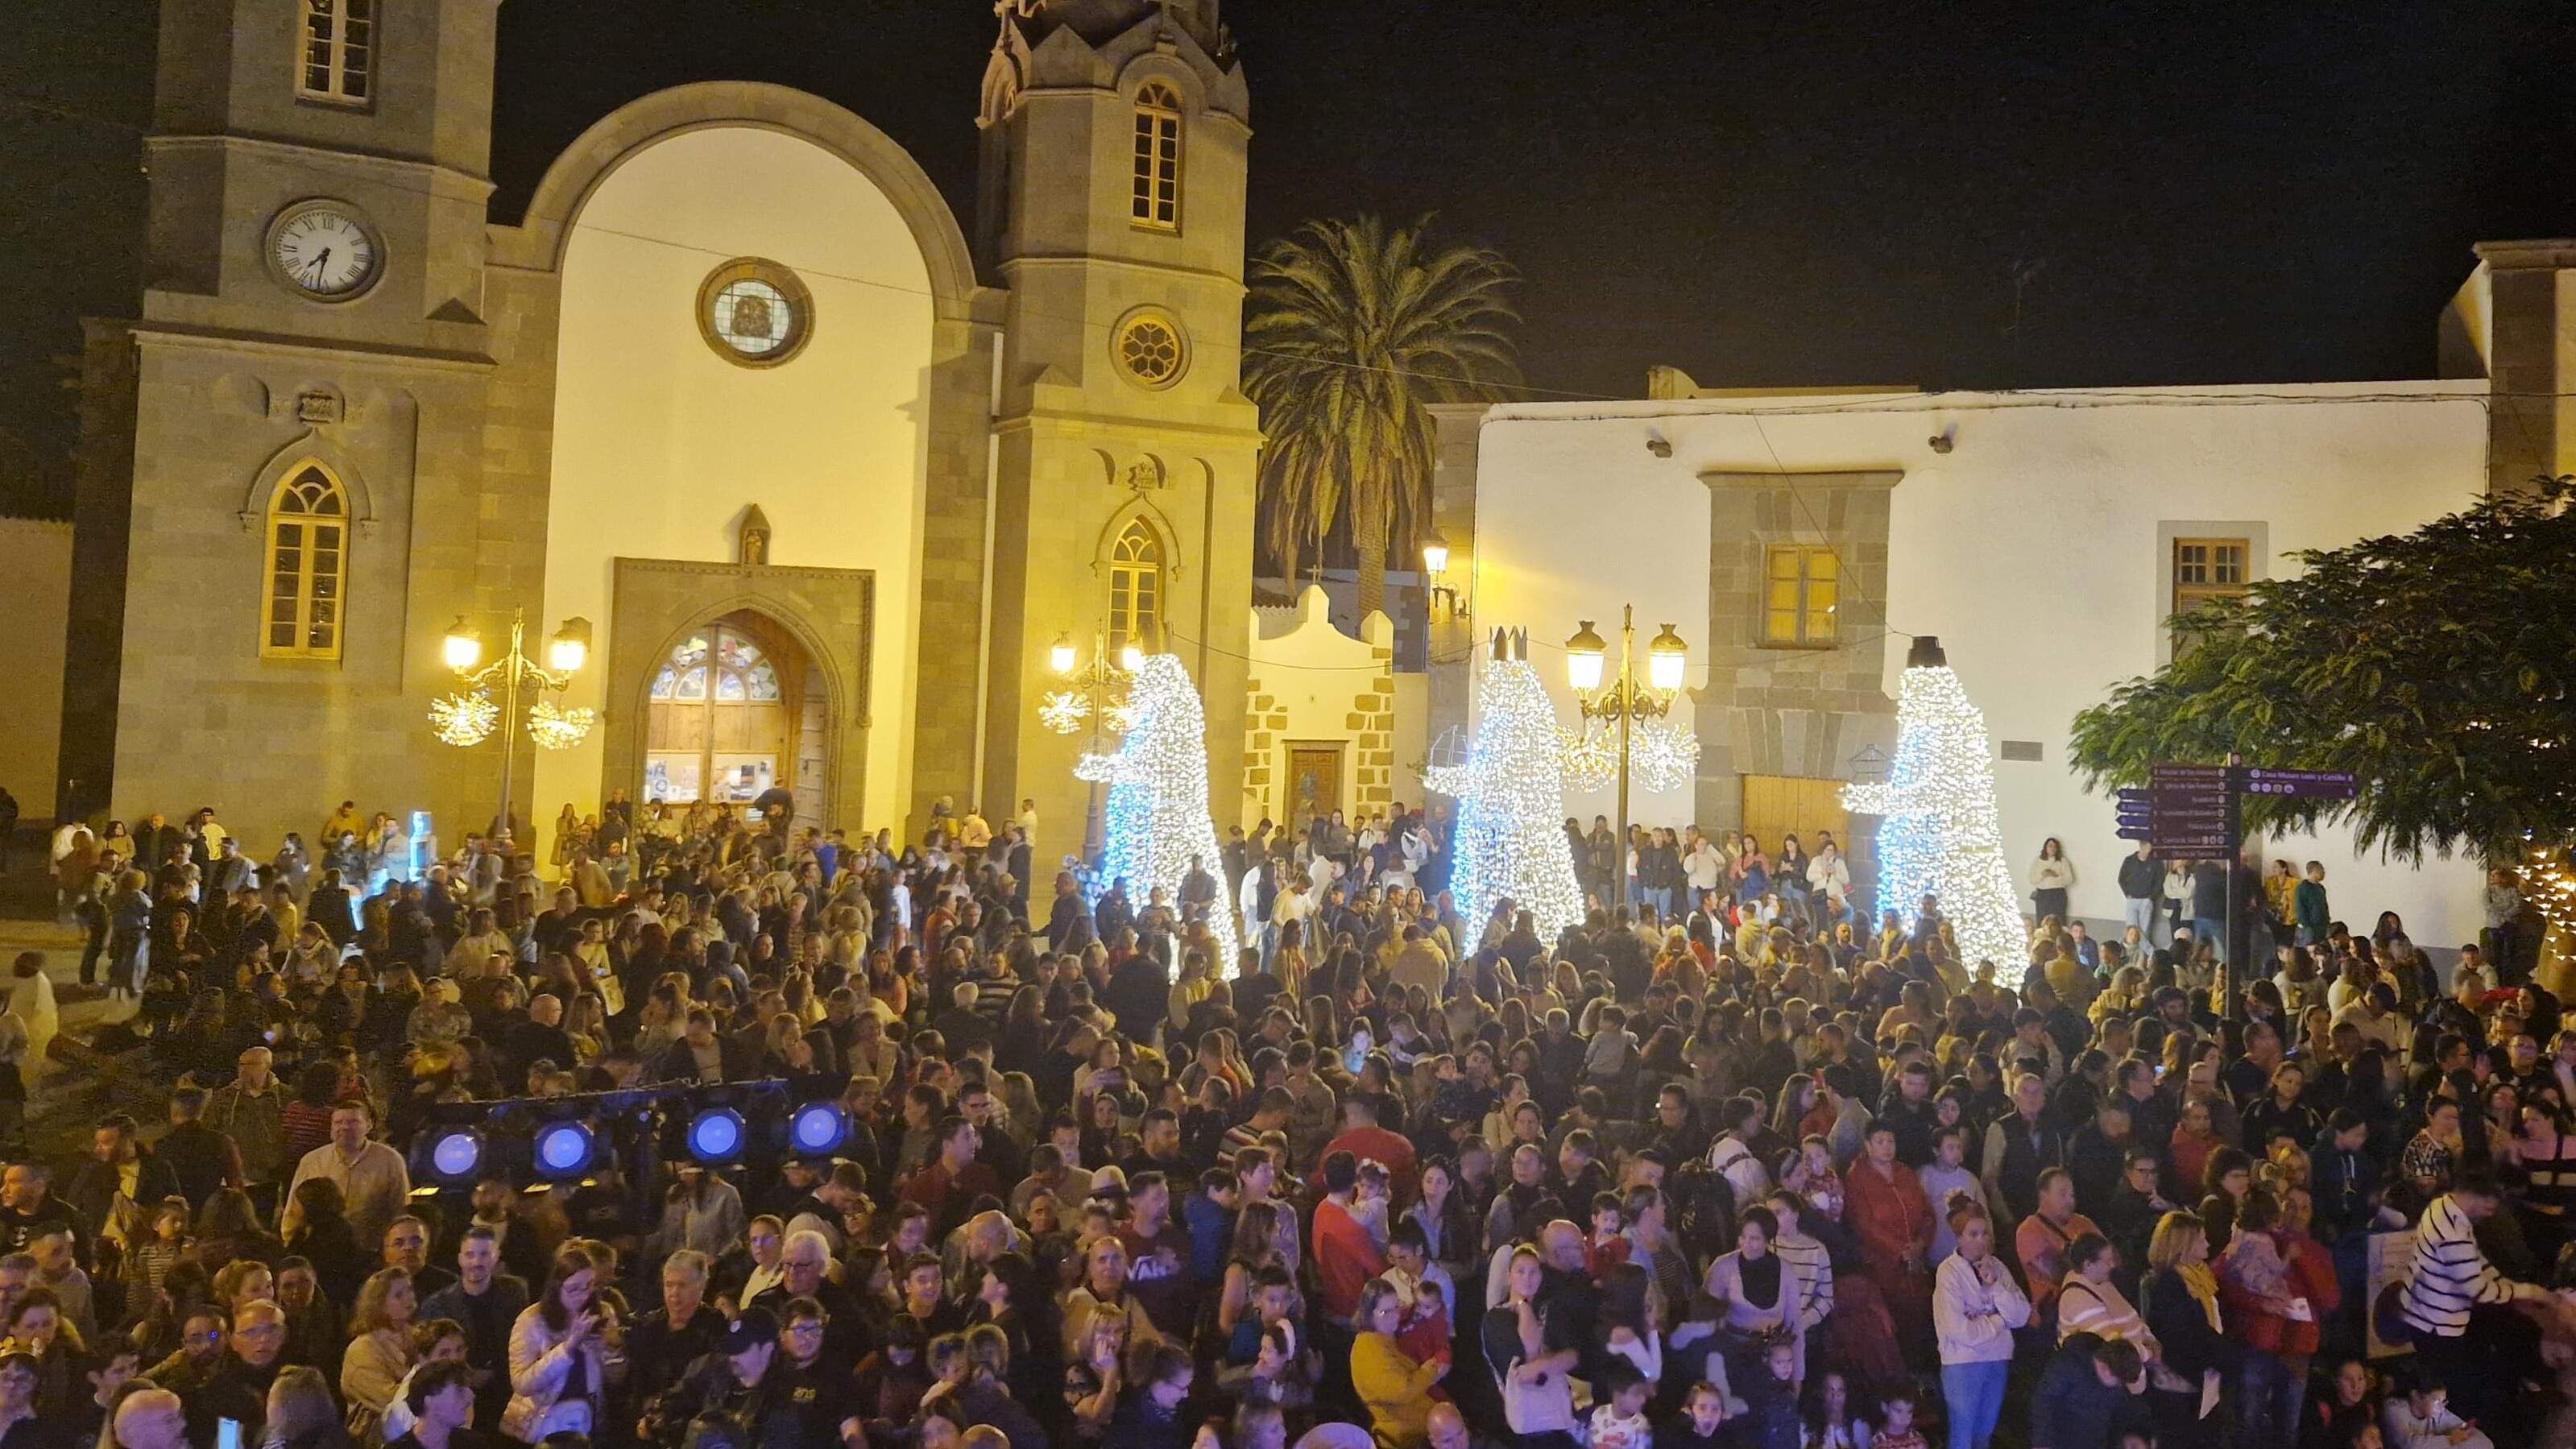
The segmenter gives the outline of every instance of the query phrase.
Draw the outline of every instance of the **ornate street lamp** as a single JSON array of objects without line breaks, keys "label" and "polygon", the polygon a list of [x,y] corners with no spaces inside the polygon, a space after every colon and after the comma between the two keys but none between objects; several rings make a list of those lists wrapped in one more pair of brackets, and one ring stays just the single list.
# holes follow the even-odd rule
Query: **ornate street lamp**
[{"label": "ornate street lamp", "polygon": [[[516,737],[522,726],[540,748],[562,750],[582,743],[595,722],[594,710],[561,708],[543,695],[566,690],[586,661],[592,640],[592,626],[585,618],[567,618],[548,642],[546,668],[527,655],[523,611],[512,609],[507,651],[488,665],[482,665],[483,643],[480,632],[460,615],[442,640],[441,660],[458,676],[462,689],[432,702],[429,713],[435,736],[444,743],[459,747],[477,746],[498,730],[502,736],[499,821],[509,823],[514,780]],[[523,689],[533,697],[523,715],[519,700]]]},{"label": "ornate street lamp", "polygon": [[[1624,607],[1617,674],[1604,684],[1607,644],[1586,619],[1566,644],[1568,681],[1576,693],[1587,735],[1593,722],[1615,727],[1617,734],[1617,845],[1622,861],[1627,850],[1633,731],[1645,722],[1668,714],[1685,680],[1688,647],[1668,623],[1650,643],[1642,679],[1635,666],[1633,605]],[[1624,868],[1620,887],[1624,892]]]},{"label": "ornate street lamp", "polygon": [[[1038,707],[1039,721],[1054,733],[1070,735],[1090,726],[1090,753],[1101,754],[1107,733],[1123,733],[1126,726],[1125,693],[1132,675],[1144,660],[1143,650],[1132,641],[1122,646],[1113,664],[1104,631],[1096,633],[1090,663],[1082,665],[1078,648],[1069,633],[1060,634],[1049,650],[1049,665],[1066,687],[1046,692]],[[1090,783],[1083,858],[1095,860],[1101,847],[1100,785],[1096,780]]]}]

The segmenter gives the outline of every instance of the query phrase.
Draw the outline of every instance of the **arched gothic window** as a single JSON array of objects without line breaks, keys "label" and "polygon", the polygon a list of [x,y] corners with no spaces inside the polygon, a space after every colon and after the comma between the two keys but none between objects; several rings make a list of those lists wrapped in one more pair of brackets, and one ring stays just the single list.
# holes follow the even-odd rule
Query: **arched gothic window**
[{"label": "arched gothic window", "polygon": [[269,503],[267,535],[267,571],[261,653],[267,657],[338,659],[341,655],[348,527],[347,497],[338,480],[318,463],[306,463],[281,480]]},{"label": "arched gothic window", "polygon": [[1110,555],[1109,646],[1114,658],[1131,644],[1146,654],[1163,652],[1162,624],[1165,558],[1160,538],[1142,518],[1131,520],[1113,544]]},{"label": "arched gothic window", "polygon": [[1178,180],[1181,157],[1182,104],[1177,91],[1162,82],[1149,82],[1139,90],[1135,106],[1134,131],[1132,221],[1138,227],[1167,231],[1179,230]]}]

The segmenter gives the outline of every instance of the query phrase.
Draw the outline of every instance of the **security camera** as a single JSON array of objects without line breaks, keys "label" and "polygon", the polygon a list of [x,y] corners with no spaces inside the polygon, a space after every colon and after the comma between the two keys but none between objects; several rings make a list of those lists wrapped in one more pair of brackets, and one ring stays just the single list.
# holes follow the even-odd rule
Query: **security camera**
[{"label": "security camera", "polygon": [[1647,450],[1656,458],[1671,458],[1673,450],[1672,445],[1659,431],[1650,429],[1646,441]]}]

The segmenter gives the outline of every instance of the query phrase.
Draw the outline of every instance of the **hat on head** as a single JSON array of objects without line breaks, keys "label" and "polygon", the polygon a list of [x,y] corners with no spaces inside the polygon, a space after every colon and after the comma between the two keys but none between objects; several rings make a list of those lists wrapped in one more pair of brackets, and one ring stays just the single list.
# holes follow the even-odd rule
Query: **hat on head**
[{"label": "hat on head", "polygon": [[719,1351],[728,1356],[737,1355],[765,1343],[776,1343],[780,1328],[774,1315],[766,1308],[754,1307],[746,1310],[728,1326],[720,1341]]}]

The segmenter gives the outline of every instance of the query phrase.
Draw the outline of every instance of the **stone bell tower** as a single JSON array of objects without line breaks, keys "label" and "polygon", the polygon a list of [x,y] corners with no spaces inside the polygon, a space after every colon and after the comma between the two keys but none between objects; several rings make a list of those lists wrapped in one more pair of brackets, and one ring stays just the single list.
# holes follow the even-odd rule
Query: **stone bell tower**
[{"label": "stone bell tower", "polygon": [[179,815],[203,803],[252,840],[314,827],[316,803],[358,797],[389,810],[431,809],[455,839],[490,763],[431,743],[422,720],[427,700],[446,684],[437,642],[448,618],[502,603],[519,584],[481,532],[487,343],[482,311],[495,0],[219,0],[162,7],[153,130],[143,145],[150,181],[143,289],[133,318],[88,322],[76,519],[77,591],[70,631],[62,762],[67,809]]},{"label": "stone bell tower", "polygon": [[1246,662],[1241,656],[1250,610],[1257,411],[1239,390],[1248,89],[1215,0],[1002,0],[1000,30],[983,85],[978,264],[1008,290],[995,422],[998,454],[985,804],[1035,797],[1041,816],[1035,859],[1042,876],[1082,844],[1089,792],[1071,770],[1090,733],[1057,734],[1039,722],[1053,644],[1068,638],[1087,665],[1096,648],[1177,654],[1206,702],[1213,813],[1231,820],[1241,800]]}]

